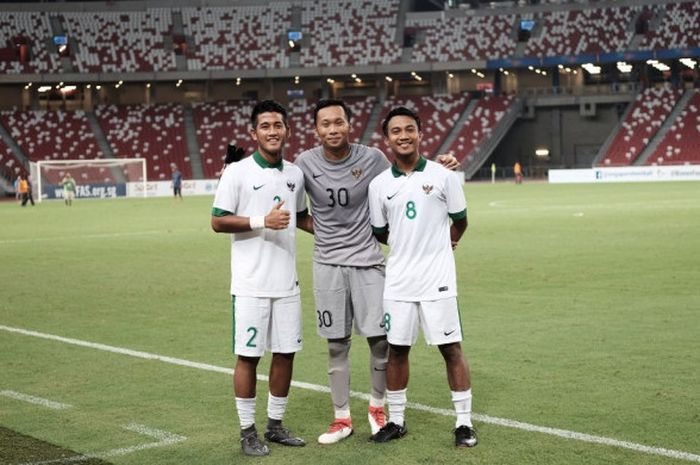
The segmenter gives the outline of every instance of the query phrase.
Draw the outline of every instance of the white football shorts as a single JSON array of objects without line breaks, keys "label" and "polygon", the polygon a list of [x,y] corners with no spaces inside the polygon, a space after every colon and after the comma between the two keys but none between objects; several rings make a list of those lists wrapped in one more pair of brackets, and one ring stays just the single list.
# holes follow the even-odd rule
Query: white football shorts
[{"label": "white football shorts", "polygon": [[390,300],[384,300],[384,313],[383,324],[387,334],[388,342],[393,345],[410,346],[416,344],[419,328],[422,329],[427,345],[442,345],[457,342],[461,342],[463,338],[459,310],[456,296],[449,298],[431,301],[410,302]]}]

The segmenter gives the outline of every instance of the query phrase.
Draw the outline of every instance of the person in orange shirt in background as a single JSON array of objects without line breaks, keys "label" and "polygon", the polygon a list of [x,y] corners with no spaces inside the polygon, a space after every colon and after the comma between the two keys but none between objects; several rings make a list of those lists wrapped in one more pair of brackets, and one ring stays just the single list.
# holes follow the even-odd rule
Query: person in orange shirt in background
[{"label": "person in orange shirt in background", "polygon": [[522,184],[523,177],[522,172],[522,168],[519,162],[516,162],[514,166],[515,183],[518,184]]},{"label": "person in orange shirt in background", "polygon": [[18,192],[21,197],[21,207],[25,207],[28,201],[32,200],[31,201],[32,206],[34,206],[34,202],[30,195],[30,188],[28,180],[24,176],[20,175],[19,178],[18,188]]}]

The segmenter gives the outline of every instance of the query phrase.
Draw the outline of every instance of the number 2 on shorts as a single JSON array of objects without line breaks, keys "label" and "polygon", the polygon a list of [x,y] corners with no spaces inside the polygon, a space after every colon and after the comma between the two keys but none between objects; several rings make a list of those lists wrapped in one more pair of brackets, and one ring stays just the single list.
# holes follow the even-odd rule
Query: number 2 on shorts
[{"label": "number 2 on shorts", "polygon": [[247,340],[246,346],[249,347],[253,348],[257,347],[254,341],[256,337],[258,332],[257,328],[253,327],[250,327],[245,331],[252,334],[248,341]]}]

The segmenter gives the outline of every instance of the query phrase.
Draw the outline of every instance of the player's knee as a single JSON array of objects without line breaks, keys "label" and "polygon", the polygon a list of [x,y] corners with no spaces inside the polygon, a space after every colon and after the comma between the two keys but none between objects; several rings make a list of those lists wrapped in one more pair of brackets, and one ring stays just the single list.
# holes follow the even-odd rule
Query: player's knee
[{"label": "player's knee", "polygon": [[448,365],[454,363],[460,363],[463,359],[463,355],[460,343],[452,343],[439,346],[440,351],[445,361]]},{"label": "player's knee", "polygon": [[374,337],[368,338],[368,342],[372,356],[379,359],[385,359],[388,357],[389,345],[387,340],[385,336],[380,336],[378,337]]},{"label": "player's knee", "polygon": [[410,350],[411,346],[401,346],[397,345],[389,344],[389,358],[390,362],[395,361],[401,362],[407,360]]},{"label": "player's knee", "polygon": [[329,357],[332,359],[342,358],[346,357],[350,349],[351,341],[349,337],[348,338],[329,340],[328,345]]}]

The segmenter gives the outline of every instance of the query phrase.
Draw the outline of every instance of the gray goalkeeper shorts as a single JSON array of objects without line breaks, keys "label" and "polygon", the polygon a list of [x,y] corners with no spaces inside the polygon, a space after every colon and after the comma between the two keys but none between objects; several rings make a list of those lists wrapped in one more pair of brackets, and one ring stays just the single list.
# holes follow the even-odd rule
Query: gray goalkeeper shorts
[{"label": "gray goalkeeper shorts", "polygon": [[314,262],[313,270],[316,313],[316,323],[319,336],[328,339],[337,339],[346,337],[351,335],[354,320],[356,333],[361,336],[366,337],[382,336],[386,334],[382,323],[383,313],[383,293],[385,277],[384,266],[358,267],[327,265]]}]

